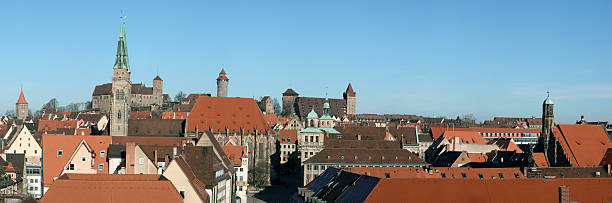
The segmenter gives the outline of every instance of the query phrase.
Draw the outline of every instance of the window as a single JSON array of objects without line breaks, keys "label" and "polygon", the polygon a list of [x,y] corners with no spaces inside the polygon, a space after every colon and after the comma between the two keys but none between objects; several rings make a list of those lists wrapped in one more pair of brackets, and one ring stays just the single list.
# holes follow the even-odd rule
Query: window
[{"label": "window", "polygon": [[66,169],[69,170],[74,170],[74,164],[69,164]]},{"label": "window", "polygon": [[243,176],[239,176],[239,181],[243,181]]},{"label": "window", "polygon": [[446,178],[446,174],[445,173],[441,173],[441,177],[444,178]]},{"label": "window", "polygon": [[139,164],[142,165],[144,164],[144,158],[139,158]]},{"label": "window", "polygon": [[315,136],[315,142],[319,142],[319,136]]},{"label": "window", "polygon": [[385,173],[385,178],[390,178],[390,173]]},{"label": "window", "polygon": [[34,154],[37,154],[37,150],[34,150]]},{"label": "window", "polygon": [[514,173],[515,177],[515,178],[519,179],[520,177],[518,173]]},{"label": "window", "polygon": [[242,191],[243,190],[243,186],[239,186],[239,191]]},{"label": "window", "polygon": [[58,150],[57,152],[57,156],[60,157],[63,155],[63,151],[62,150]]},{"label": "window", "polygon": [[101,150],[100,153],[100,157],[103,158],[105,157],[105,150]]},{"label": "window", "polygon": [[179,192],[182,198],[183,197],[184,199],[185,195],[185,191],[184,190],[180,190]]},{"label": "window", "polygon": [[503,173],[500,173],[498,174],[500,178],[501,179],[505,178],[504,177]]},{"label": "window", "polygon": [[478,175],[480,179],[484,179],[484,178],[483,174],[480,174]]},{"label": "window", "polygon": [[86,161],[86,157],[83,156],[81,159],[83,163],[84,162]]},{"label": "window", "polygon": [[465,180],[466,176],[467,178],[466,173],[462,173],[462,176]]},{"label": "window", "polygon": [[101,170],[99,171],[104,170],[104,164],[99,164],[98,166],[98,170]]},{"label": "window", "polygon": [[242,167],[238,170],[241,172],[243,172],[243,168]]}]

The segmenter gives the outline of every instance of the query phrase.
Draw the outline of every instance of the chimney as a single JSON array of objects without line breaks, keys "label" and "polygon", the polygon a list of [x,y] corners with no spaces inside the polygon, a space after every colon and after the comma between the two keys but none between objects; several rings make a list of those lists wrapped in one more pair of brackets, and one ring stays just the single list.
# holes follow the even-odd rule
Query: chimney
[{"label": "chimney", "polygon": [[134,174],[135,158],[135,143],[133,142],[127,142],[126,145],[126,174]]},{"label": "chimney", "polygon": [[156,167],[157,167],[158,163],[157,165],[158,160],[157,162],[158,158],[158,152],[157,148],[155,148],[154,153],[154,158],[153,162]]},{"label": "chimney", "polygon": [[357,136],[357,140],[361,140],[361,135],[359,133]]},{"label": "chimney", "polygon": [[173,156],[174,158],[177,157],[177,148],[175,145],[173,148]]},{"label": "chimney", "polygon": [[559,203],[569,203],[570,190],[568,186],[560,186],[559,189]]}]

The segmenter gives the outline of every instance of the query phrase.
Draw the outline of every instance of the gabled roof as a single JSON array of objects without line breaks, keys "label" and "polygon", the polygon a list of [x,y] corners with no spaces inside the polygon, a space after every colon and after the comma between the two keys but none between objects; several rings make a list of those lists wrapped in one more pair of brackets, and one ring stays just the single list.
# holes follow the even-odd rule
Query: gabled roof
[{"label": "gabled roof", "polygon": [[487,142],[482,136],[477,133],[473,131],[446,131],[442,136],[447,139],[450,140],[454,138],[459,138],[460,143],[465,144],[487,144]]},{"label": "gabled roof", "polygon": [[[137,94],[152,95],[153,93],[153,88],[151,87],[147,87],[140,83],[136,84],[131,84],[131,94]],[[94,88],[94,92],[93,90],[92,96],[111,95],[112,89],[112,83],[105,83],[107,84],[98,85]]]},{"label": "gabled roof", "polygon": [[155,81],[160,80],[158,81],[163,81],[159,75],[157,75],[153,80]]},{"label": "gabled roof", "polygon": [[184,157],[178,157],[173,160],[181,170],[186,177],[188,181],[192,187],[196,192],[198,196],[202,202],[207,202],[208,198],[208,193],[207,195],[206,189],[207,185],[199,179],[198,178],[193,171],[191,167],[183,158]]},{"label": "gabled roof", "polygon": [[533,153],[533,157],[537,166],[540,167],[548,167],[548,163],[546,159],[545,154],[542,152],[538,153]]},{"label": "gabled roof", "polygon": [[24,96],[23,91],[24,90],[21,90],[17,103],[18,104],[28,104]]},{"label": "gabled roof", "polygon": [[188,131],[195,131],[196,127],[201,131],[211,130],[214,131],[226,131],[226,129],[230,132],[256,132],[267,132],[269,128],[265,121],[261,112],[254,99],[250,98],[213,97],[199,97],[195,105],[188,116]]},{"label": "gabled roof", "polygon": [[518,153],[523,153],[523,152],[514,141],[511,140],[513,139],[505,138],[499,138],[501,139],[497,139],[488,141],[488,144],[494,144],[498,146],[502,151],[515,151]]},{"label": "gabled roof", "polygon": [[[59,177],[65,165],[73,154],[81,142],[85,141],[93,151],[98,152],[101,150],[107,150],[111,142],[111,136],[96,136],[88,135],[84,136],[78,135],[59,135],[45,134],[42,136],[43,156],[43,177],[43,181],[46,187],[53,184],[53,177]],[[97,155],[94,160],[96,166],[100,163],[106,163],[106,157],[102,158]],[[62,150],[62,156],[58,156],[58,150]],[[106,170],[108,167],[104,166]]]},{"label": "gabled roof", "polygon": [[[296,97],[296,114],[301,118],[305,118],[312,109],[319,115],[323,115],[323,108],[326,98],[304,97]],[[330,107],[329,113],[331,115],[329,116],[342,117],[346,114],[346,99],[328,99]]]},{"label": "gabled roof", "polygon": [[386,128],[382,127],[376,127],[356,126],[345,126],[341,127],[336,127],[334,128],[342,134],[342,139],[356,139],[359,137],[363,140],[383,140],[386,136]]},{"label": "gabled roof", "polygon": [[283,129],[279,131],[279,140],[281,143],[290,144],[295,144],[297,140],[297,130],[291,130]]},{"label": "gabled roof", "polygon": [[246,146],[241,146],[223,145],[225,146],[221,146],[221,147],[226,155],[233,166],[238,167],[242,166],[242,158],[247,158],[247,153]]},{"label": "gabled roof", "polygon": [[555,135],[559,140],[564,148],[565,153],[569,156],[574,166],[596,166],[600,165],[602,159],[608,148],[612,148],[612,144],[604,128],[598,125],[587,125],[565,124],[559,124]]},{"label": "gabled roof", "polygon": [[65,174],[57,179],[53,185],[45,194],[40,201],[44,203],[67,202],[79,202],[83,201],[92,202],[174,202],[181,203],[183,199],[170,181],[159,175],[143,175],[145,174],[132,175],[120,174],[122,175],[100,174]]},{"label": "gabled roof", "polygon": [[180,146],[187,142],[190,139],[183,137],[156,137],[130,136],[107,136],[105,137],[110,137],[112,144],[115,144],[124,145],[129,142],[133,142],[137,145],[153,145],[176,146]]}]

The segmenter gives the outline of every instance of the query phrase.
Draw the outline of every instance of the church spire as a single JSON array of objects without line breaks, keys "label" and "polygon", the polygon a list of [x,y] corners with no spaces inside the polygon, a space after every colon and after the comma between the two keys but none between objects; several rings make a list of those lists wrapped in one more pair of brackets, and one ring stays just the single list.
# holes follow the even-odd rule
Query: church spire
[{"label": "church spire", "polygon": [[126,38],[126,34],[124,26],[126,17],[128,16],[121,16],[120,31],[117,50],[116,59],[113,69],[125,69],[129,70],[129,65],[128,52]]}]

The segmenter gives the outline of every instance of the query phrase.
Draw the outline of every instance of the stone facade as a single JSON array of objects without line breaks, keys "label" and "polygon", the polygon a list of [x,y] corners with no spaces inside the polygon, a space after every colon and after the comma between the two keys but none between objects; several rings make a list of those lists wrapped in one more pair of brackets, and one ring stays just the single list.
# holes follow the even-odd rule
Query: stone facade
[{"label": "stone facade", "polygon": [[130,74],[126,38],[125,30],[122,21],[117,50],[116,61],[113,68],[114,76],[112,80],[111,91],[111,115],[110,113],[111,121],[111,129],[110,136],[127,136],[128,132],[128,121],[130,113],[130,108],[132,93],[131,95],[132,86],[130,80]]},{"label": "stone facade", "polygon": [[323,103],[328,102],[330,106],[329,113],[334,119],[341,119],[355,114],[356,110],[356,93],[354,92],[351,84],[350,83],[343,95],[342,99],[307,97],[300,97],[299,94],[292,89],[287,89],[282,95],[283,111],[282,115],[286,116],[297,115],[300,119],[304,119],[311,110],[313,110],[319,114],[323,114]]},{"label": "stone facade", "polygon": [[228,93],[228,86],[229,80],[225,73],[224,69],[222,69],[217,79],[217,97],[227,97]]},{"label": "stone facade", "polygon": [[23,92],[21,90],[19,98],[16,104],[16,115],[17,119],[22,120],[27,118],[29,113],[27,100],[26,102]]}]

